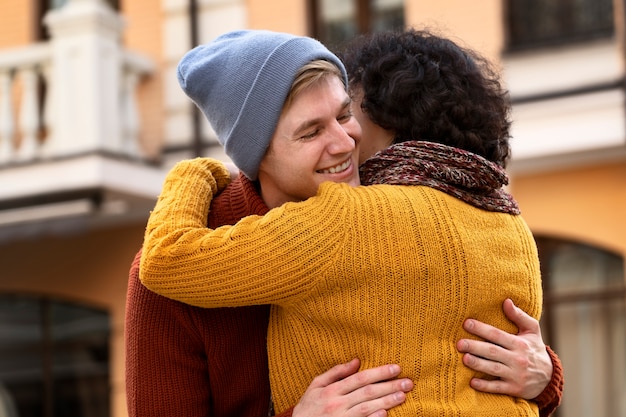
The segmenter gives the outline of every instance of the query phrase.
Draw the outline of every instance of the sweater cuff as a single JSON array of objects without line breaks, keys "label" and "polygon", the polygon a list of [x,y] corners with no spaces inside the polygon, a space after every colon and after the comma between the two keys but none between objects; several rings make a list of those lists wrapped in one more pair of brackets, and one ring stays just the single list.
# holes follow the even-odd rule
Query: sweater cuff
[{"label": "sweater cuff", "polygon": [[214,159],[208,158],[204,158],[208,164],[208,168],[210,169],[212,175],[216,182],[217,190],[214,190],[214,195],[218,194],[232,181],[232,177],[225,165],[220,161]]},{"label": "sweater cuff", "polygon": [[564,380],[563,370],[561,362],[559,358],[553,350],[548,346],[545,347],[553,363],[553,371],[552,378],[542,393],[532,400],[537,404],[539,408],[540,417],[547,417],[551,415],[560,404],[563,392]]}]

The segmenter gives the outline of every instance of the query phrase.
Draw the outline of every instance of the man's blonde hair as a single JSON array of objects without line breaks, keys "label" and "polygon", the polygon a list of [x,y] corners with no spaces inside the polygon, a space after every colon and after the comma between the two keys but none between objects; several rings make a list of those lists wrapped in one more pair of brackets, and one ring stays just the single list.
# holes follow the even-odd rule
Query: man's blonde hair
[{"label": "man's blonde hair", "polygon": [[290,106],[294,98],[304,90],[315,84],[320,80],[329,76],[336,76],[344,83],[342,72],[336,65],[326,60],[318,59],[305,64],[296,74],[294,81],[291,86],[289,93],[283,105],[283,111]]}]

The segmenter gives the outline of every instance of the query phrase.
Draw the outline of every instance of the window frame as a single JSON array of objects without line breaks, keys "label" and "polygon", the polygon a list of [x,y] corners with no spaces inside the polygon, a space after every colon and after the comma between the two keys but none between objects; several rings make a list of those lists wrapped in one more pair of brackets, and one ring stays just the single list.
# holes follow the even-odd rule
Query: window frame
[{"label": "window frame", "polygon": [[[623,273],[626,267],[626,260],[618,253],[582,242],[556,238],[548,236],[535,236],[539,255],[543,289],[543,314],[540,322],[544,343],[551,346],[557,353],[562,349],[568,349],[568,346],[560,346],[556,335],[559,325],[556,312],[560,308],[569,306],[590,307],[605,307],[611,302],[620,301],[626,305],[626,281],[618,288],[610,287],[590,290],[586,289],[574,291],[559,291],[552,281],[552,260],[557,256],[563,245],[573,245],[584,249],[588,249],[621,260]],[[604,375],[605,381],[602,382],[607,386],[611,386],[611,375]],[[563,412],[562,407],[555,410],[554,417],[559,417]],[[605,341],[606,345],[610,345],[609,341]],[[610,408],[612,404],[606,404]],[[615,410],[607,410],[611,413]],[[621,308],[626,308],[623,304]]]},{"label": "window frame", "polygon": [[[608,7],[610,10],[605,17],[611,16],[610,23],[601,24],[602,19],[593,19],[599,25],[595,28],[581,28],[577,24],[577,17],[589,14],[581,10],[576,10],[579,1],[573,0],[507,0],[504,4],[503,22],[505,30],[505,43],[507,52],[517,52],[548,47],[552,47],[608,38],[615,36],[615,8],[612,0],[582,0],[581,8],[587,7]],[[549,13],[538,11],[533,15],[533,10],[539,9],[542,2],[558,9],[558,13],[553,13],[556,17],[552,20]],[[552,35],[540,35],[541,28],[551,24],[558,27]],[[524,18],[516,14],[517,9],[529,14]],[[515,30],[521,26],[527,26],[527,29]],[[598,1],[607,2],[598,6]],[[535,5],[529,4],[528,1],[534,1]],[[514,3],[520,3],[516,7]]]},{"label": "window frame", "polygon": [[[53,417],[57,415],[81,415],[78,404],[89,404],[92,412],[97,410],[99,416],[109,416],[112,411],[110,407],[111,345],[112,324],[110,314],[105,310],[75,302],[26,294],[0,294],[1,310],[0,323],[8,333],[17,335],[17,339],[4,338],[0,346],[0,353],[4,359],[1,371],[7,377],[0,379],[1,388],[10,407],[17,412],[45,417]],[[15,320],[16,313],[21,320]],[[13,361],[6,360],[13,357]]]},{"label": "window frame", "polygon": [[[307,2],[308,30],[310,36],[319,40],[332,49],[335,45],[329,40],[329,36],[326,32],[325,23],[322,19],[322,7],[321,0],[310,0]],[[372,0],[352,0],[355,11],[354,21],[357,35],[370,32],[375,29],[375,14],[372,8]],[[402,5],[402,13],[404,16],[404,2]],[[344,40],[339,40],[339,44]]]}]

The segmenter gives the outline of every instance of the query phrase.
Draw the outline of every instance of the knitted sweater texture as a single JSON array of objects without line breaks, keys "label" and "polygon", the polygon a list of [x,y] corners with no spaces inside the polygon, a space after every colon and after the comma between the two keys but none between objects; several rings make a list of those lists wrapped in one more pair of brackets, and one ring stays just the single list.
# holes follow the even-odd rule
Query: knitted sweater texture
[{"label": "knitted sweater texture", "polygon": [[297,401],[313,378],[336,364],[360,357],[364,369],[386,363],[400,363],[404,375],[413,379],[415,386],[402,406],[390,410],[389,416],[491,416],[498,415],[521,416],[537,415],[537,406],[522,399],[476,392],[467,383],[475,373],[464,366],[454,345],[459,338],[472,336],[462,330],[462,321],[470,316],[511,332],[517,331],[501,312],[501,303],[507,296],[536,319],[541,313],[541,285],[537,253],[532,235],[521,216],[482,210],[435,189],[423,186],[376,185],[352,188],[344,184],[323,183],[317,196],[301,203],[288,203],[262,217],[254,216],[243,219],[236,226],[207,230],[205,221],[211,199],[228,181],[228,175],[221,163],[207,158],[178,163],[168,176],[147,226],[140,275],[141,281],[155,292],[196,306],[215,307],[273,304],[267,338],[271,384],[276,410],[283,410]]},{"label": "knitted sweater texture", "polygon": [[[253,306],[238,308],[203,309],[178,302],[156,294],[144,287],[139,280],[140,250],[130,268],[126,315],[126,381],[128,412],[130,417],[166,416],[171,417],[268,417],[270,395],[267,360],[266,337],[270,306]],[[226,224],[233,224],[243,217],[252,214],[265,214],[268,210],[250,181],[241,176],[227,187],[212,203],[208,223],[213,228]],[[290,409],[280,417],[291,416]]]}]

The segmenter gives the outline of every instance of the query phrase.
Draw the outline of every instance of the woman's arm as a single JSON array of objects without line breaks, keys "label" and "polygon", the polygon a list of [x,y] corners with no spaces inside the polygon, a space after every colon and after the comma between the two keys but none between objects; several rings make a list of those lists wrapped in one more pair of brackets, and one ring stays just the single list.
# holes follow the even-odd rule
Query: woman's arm
[{"label": "woman's arm", "polygon": [[141,261],[140,279],[145,286],[157,293],[184,303],[202,307],[231,307],[261,304],[278,304],[292,300],[309,292],[319,284],[318,278],[327,270],[327,265],[336,263],[334,257],[341,243],[337,237],[342,224],[342,211],[336,210],[339,193],[325,193],[323,197],[313,198],[301,203],[289,203],[270,211],[265,217],[247,216],[232,227],[228,226],[212,229],[205,227],[211,199],[229,182],[229,175],[220,162],[206,157],[177,163],[167,176],[160,196],[150,216],[146,230]]},{"label": "woman's arm", "polygon": [[470,383],[473,388],[480,391],[514,396],[536,401],[540,409],[541,416],[549,416],[560,403],[563,390],[563,376],[562,367],[558,356],[543,343],[539,322],[514,305],[508,298],[503,305],[504,314],[518,327],[518,335],[513,335],[473,319],[466,320],[463,326],[465,330],[486,340],[461,339],[457,344],[458,350],[463,353],[463,363],[474,370],[498,377],[494,380],[474,378]]}]

